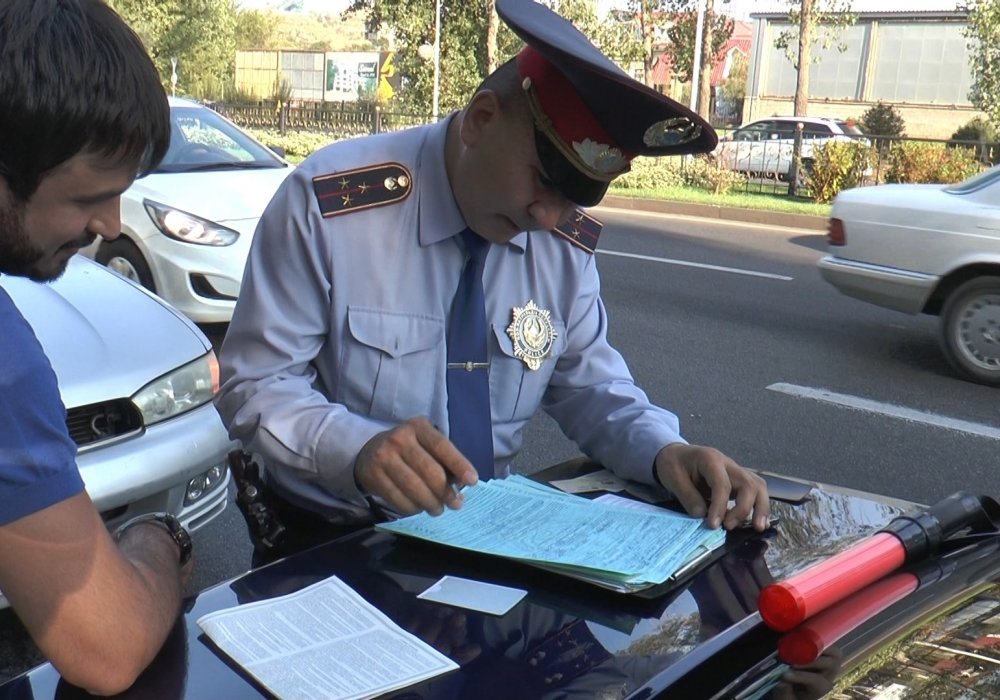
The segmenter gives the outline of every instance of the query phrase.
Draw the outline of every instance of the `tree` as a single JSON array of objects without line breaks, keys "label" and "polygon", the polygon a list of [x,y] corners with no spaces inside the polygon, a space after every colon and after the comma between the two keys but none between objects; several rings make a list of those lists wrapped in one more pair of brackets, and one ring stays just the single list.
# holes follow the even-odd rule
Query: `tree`
[{"label": "tree", "polygon": [[236,29],[236,9],[232,0],[113,0],[112,6],[130,25],[142,39],[166,86],[170,86],[172,59],[177,58],[178,92],[211,100],[224,97],[225,87],[232,84],[235,71]]},{"label": "tree", "polygon": [[967,7],[968,17],[965,35],[969,39],[970,57],[972,72],[972,86],[969,97],[973,105],[984,112],[992,125],[1000,129],[1000,4],[992,0],[969,0]]},{"label": "tree", "polygon": [[819,60],[812,57],[812,47],[820,44],[824,49],[836,45],[839,51],[847,50],[845,45],[836,43],[836,38],[840,30],[854,23],[857,18],[850,13],[850,0],[788,0],[790,6],[789,19],[794,28],[784,32],[775,40],[775,46],[785,51],[786,56],[796,69],[797,79],[794,100],[794,115],[803,116],[807,114],[810,70],[811,64]]},{"label": "tree", "polygon": [[[666,31],[666,35],[670,42],[665,53],[670,56],[675,75],[683,82],[691,81],[693,76],[695,41],[697,29],[698,0],[668,0],[666,7],[669,12],[669,26]],[[710,103],[710,78],[715,59],[732,35],[734,24],[733,20],[723,15],[716,15],[714,9],[714,0],[707,0],[703,22],[703,32],[700,58],[697,112],[707,119]]]},{"label": "tree", "polygon": [[247,50],[273,48],[272,43],[278,19],[273,12],[265,12],[252,10],[238,10],[236,17],[236,46],[238,50]]},{"label": "tree", "polygon": [[[418,50],[421,45],[432,45],[434,41],[435,19],[435,4],[426,0],[354,0],[348,12],[361,12],[370,31],[387,31],[392,34],[395,65],[406,86],[394,96],[394,109],[423,114],[430,112],[433,92],[433,62],[420,57]],[[441,114],[461,107],[487,74],[490,61],[490,50],[484,38],[488,36],[493,2],[463,2],[459,0],[441,0],[440,87],[439,102]],[[495,61],[501,62],[512,56],[520,42],[507,26],[497,23]]]}]

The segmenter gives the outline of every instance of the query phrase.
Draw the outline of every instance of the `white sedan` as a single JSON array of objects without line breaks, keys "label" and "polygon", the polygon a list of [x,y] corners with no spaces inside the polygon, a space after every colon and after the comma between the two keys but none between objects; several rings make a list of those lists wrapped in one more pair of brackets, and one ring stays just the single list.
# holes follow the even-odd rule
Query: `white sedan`
[{"label": "white sedan", "polygon": [[877,305],[912,314],[923,313],[941,316],[941,344],[948,361],[966,379],[1000,387],[1000,166],[996,166],[957,185],[903,184],[858,188],[840,192],[833,204],[828,229],[829,254],[819,261],[821,275],[842,293]]},{"label": "white sedan", "polygon": [[267,202],[294,167],[213,110],[192,101],[170,97],[171,131],[170,147],[161,165],[153,172],[137,181],[122,195],[122,235],[111,243],[100,239],[82,252],[161,296],[194,321],[203,323],[228,322],[231,318],[254,230]]}]

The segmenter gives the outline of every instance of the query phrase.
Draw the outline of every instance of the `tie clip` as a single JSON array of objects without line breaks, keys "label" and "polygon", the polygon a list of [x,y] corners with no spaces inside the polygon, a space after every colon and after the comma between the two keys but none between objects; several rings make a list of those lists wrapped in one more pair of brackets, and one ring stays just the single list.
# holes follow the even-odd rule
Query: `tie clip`
[{"label": "tie clip", "polygon": [[491,363],[487,362],[449,362],[447,365],[447,369],[464,369],[470,372],[476,369],[489,369]]}]

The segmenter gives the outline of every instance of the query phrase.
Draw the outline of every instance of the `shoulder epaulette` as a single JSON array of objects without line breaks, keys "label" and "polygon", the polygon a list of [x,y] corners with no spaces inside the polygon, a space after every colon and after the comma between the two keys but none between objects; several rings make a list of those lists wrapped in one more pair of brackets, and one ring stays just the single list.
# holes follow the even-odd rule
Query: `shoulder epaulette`
[{"label": "shoulder epaulette", "polygon": [[361,210],[387,205],[403,200],[411,193],[413,184],[412,176],[406,167],[398,163],[391,162],[324,175],[313,178],[313,185],[322,216],[326,218]]},{"label": "shoulder epaulette", "polygon": [[576,209],[566,222],[550,231],[561,236],[590,253],[595,251],[599,237],[604,225],[599,221],[580,209]]}]

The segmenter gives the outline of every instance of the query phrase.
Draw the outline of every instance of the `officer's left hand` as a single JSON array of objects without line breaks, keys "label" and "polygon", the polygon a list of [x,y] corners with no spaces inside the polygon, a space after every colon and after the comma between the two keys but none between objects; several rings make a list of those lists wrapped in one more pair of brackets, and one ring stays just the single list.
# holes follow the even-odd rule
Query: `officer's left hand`
[{"label": "officer's left hand", "polygon": [[[758,531],[763,531],[768,527],[770,510],[766,484],[760,476],[741,467],[733,460],[714,448],[680,443],[673,443],[663,448],[656,456],[655,467],[659,480],[680,502],[689,514],[700,517],[705,516],[708,527],[715,528],[721,524],[727,529],[737,528],[753,513],[753,527]],[[710,502],[707,507],[700,488],[710,493]],[[736,501],[732,508],[727,508],[730,500]]]}]

